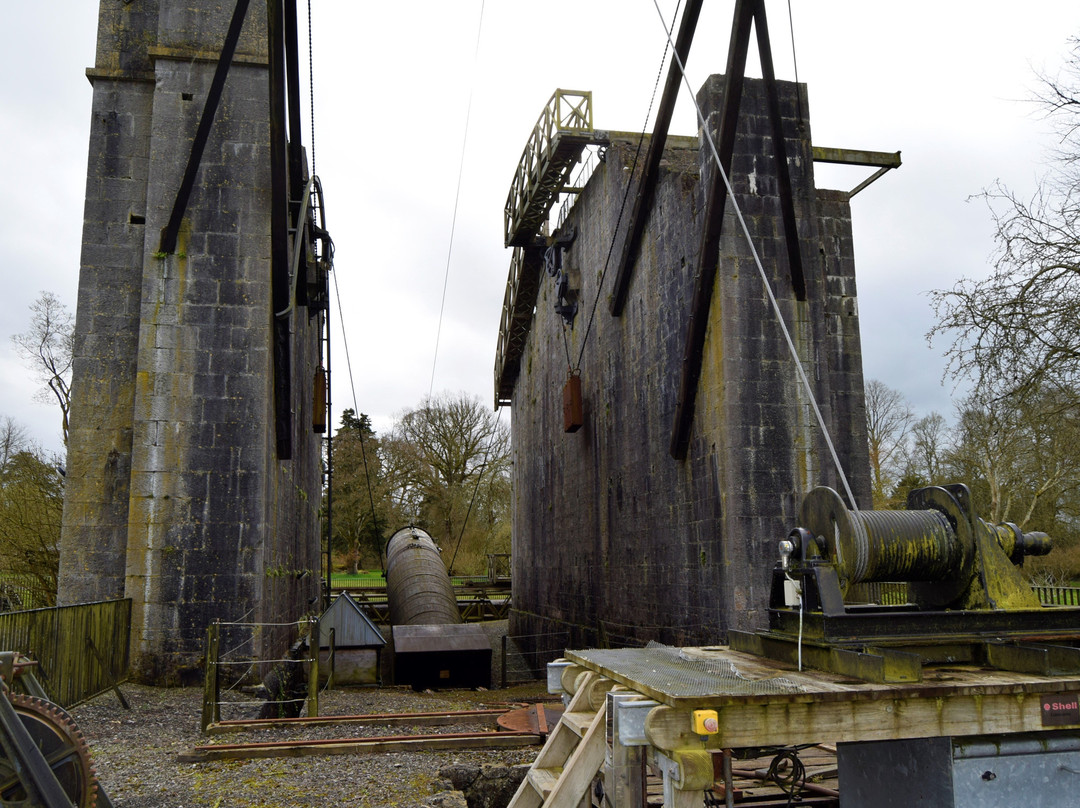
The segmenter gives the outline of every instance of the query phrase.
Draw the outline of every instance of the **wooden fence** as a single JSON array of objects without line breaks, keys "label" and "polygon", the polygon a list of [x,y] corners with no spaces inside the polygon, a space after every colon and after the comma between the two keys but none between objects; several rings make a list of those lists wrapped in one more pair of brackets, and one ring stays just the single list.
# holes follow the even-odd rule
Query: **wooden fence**
[{"label": "wooden fence", "polygon": [[52,701],[66,708],[86,700],[125,680],[128,676],[131,599],[121,599],[68,606],[38,609],[0,614],[0,650],[20,652],[37,661],[38,667],[35,674]]}]

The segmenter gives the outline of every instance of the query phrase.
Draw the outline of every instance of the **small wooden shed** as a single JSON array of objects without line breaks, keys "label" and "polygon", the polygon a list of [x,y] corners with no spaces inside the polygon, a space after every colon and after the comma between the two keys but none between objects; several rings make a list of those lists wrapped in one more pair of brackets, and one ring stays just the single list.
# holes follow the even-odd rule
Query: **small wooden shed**
[{"label": "small wooden shed", "polygon": [[[319,620],[320,675],[329,675],[332,669],[335,684],[381,684],[381,653],[387,642],[358,604],[347,592],[343,592],[330,604]],[[331,644],[334,652],[331,664]]]}]

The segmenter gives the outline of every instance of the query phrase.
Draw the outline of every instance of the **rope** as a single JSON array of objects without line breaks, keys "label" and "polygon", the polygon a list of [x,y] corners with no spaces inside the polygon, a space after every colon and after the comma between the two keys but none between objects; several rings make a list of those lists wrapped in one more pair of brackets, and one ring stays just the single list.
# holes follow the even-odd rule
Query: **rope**
[{"label": "rope", "polygon": [[568,374],[573,375],[573,364],[571,358],[568,336],[567,332],[569,327],[564,319],[562,326],[562,339],[567,362]]},{"label": "rope", "polygon": [[667,40],[650,101],[646,117],[635,153],[626,187],[624,192],[612,237],[594,298],[586,328],[583,336],[576,367],[569,367],[570,374],[579,371],[584,352],[592,326],[606,275],[610,265],[610,261],[616,242],[635,174],[656,93],[661,79],[669,48],[674,50],[670,33],[674,28],[681,2],[680,0],[676,6]]},{"label": "rope", "polygon": [[478,58],[484,11],[484,4],[482,0],[477,30],[473,61],[473,80],[470,84],[464,132],[462,142],[450,235],[447,253],[446,264],[432,367],[431,377],[428,394],[428,399],[432,396],[445,304],[458,210],[468,136],[475,82],[476,65]]},{"label": "rope", "polygon": [[[722,165],[710,128],[692,90],[682,61],[675,50],[674,55],[692,101],[715,164],[724,184],[746,242],[750,250],[769,301],[811,405],[814,414],[853,510],[858,513],[858,507],[839,458],[792,339],[751,236],[729,179]],[[664,20],[657,1],[653,1],[662,24]],[[674,51],[670,32],[665,31],[668,41]]]}]

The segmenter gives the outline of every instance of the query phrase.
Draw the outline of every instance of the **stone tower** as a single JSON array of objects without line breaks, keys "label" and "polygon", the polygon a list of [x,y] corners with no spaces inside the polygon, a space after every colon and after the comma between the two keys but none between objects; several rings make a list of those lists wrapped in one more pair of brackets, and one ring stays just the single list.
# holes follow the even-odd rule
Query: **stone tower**
[{"label": "stone tower", "polygon": [[[713,171],[711,152],[698,138],[668,139],[652,209],[621,316],[608,314],[611,282],[600,288],[637,148],[636,138],[613,136],[609,147],[552,240],[561,250],[562,289],[543,275],[510,400],[513,411],[514,494],[512,631],[542,649],[643,643],[706,644],[723,641],[726,631],[764,626],[770,574],[779,542],[795,526],[803,494],[816,485],[841,486],[731,205],[726,210],[697,391],[697,402],[685,458],[673,459],[670,446],[708,187]],[[806,88],[780,81],[778,90],[806,290],[795,290],[784,244],[776,165],[763,83],[745,80],[731,172],[734,189],[773,290],[856,496],[864,507],[869,504],[869,475],[850,213],[847,193],[815,188],[809,126],[797,95]],[[579,365],[585,422],[577,432],[564,434],[563,393],[569,362]],[[712,76],[697,96],[714,131],[722,108],[723,77]],[[580,303],[570,325],[556,308],[570,296]]]},{"label": "stone tower", "polygon": [[[190,667],[202,652],[202,638],[210,621],[288,622],[319,606],[320,437],[313,433],[313,379],[320,361],[322,316],[314,307],[297,306],[281,318],[272,287],[272,163],[267,3],[252,3],[246,15],[172,253],[161,252],[162,232],[173,208],[236,3],[228,0],[100,0],[96,64],[86,72],[94,90],[77,316],[71,420],[61,547],[60,602],[67,603],[131,597],[133,675],[157,681]],[[284,638],[267,632],[262,641],[280,645]]]}]

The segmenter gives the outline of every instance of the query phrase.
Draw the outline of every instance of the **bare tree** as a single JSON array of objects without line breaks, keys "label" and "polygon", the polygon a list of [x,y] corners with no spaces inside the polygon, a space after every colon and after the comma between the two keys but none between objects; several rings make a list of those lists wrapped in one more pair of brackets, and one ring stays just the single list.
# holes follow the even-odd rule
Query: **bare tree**
[{"label": "bare tree", "polygon": [[2,416],[0,420],[0,470],[6,467],[13,456],[27,445],[28,440],[25,428],[10,416]]},{"label": "bare tree", "polygon": [[510,446],[509,429],[475,397],[461,395],[429,398],[417,409],[405,412],[397,422],[384,448],[397,456],[392,464],[398,467],[402,489],[399,495],[416,514],[419,523],[446,545],[451,566],[460,553],[459,567],[479,565],[483,552],[508,551],[510,490],[509,483]]},{"label": "bare tree", "polygon": [[33,594],[33,602],[13,604],[19,607],[55,605],[59,557],[60,523],[63,499],[63,480],[56,468],[56,459],[46,455],[36,448],[27,445],[14,452],[0,469],[0,594],[10,602],[17,591],[29,589]]},{"label": "bare tree", "polygon": [[952,372],[969,376],[983,396],[1044,394],[1051,391],[1059,401],[1067,393],[1073,402],[1080,402],[1075,393],[1080,382],[1080,39],[1070,39],[1071,54],[1059,75],[1040,75],[1042,89],[1035,99],[1057,128],[1060,143],[1054,155],[1054,172],[1044,177],[1032,199],[1023,199],[999,181],[984,193],[996,227],[992,274],[984,280],[961,279],[952,289],[931,292],[939,323],[927,334],[931,340],[941,337],[952,341],[946,352]]},{"label": "bare tree", "polygon": [[44,386],[38,397],[45,402],[55,399],[61,410],[63,441],[67,444],[69,425],[70,399],[70,381],[73,352],[73,317],[67,308],[56,296],[49,292],[42,292],[39,297],[31,306],[31,320],[29,329],[24,333],[13,335],[12,339],[24,359]]},{"label": "bare tree", "polygon": [[933,484],[943,482],[943,460],[948,447],[949,433],[947,422],[940,413],[933,412],[915,421],[911,428],[911,445],[909,463],[911,469],[928,483]]},{"label": "bare tree", "polygon": [[890,493],[902,470],[908,436],[914,416],[910,406],[902,393],[889,387],[879,380],[873,379],[866,382],[865,392],[868,444],[871,472],[871,484],[874,507],[881,508],[890,505]]},{"label": "bare tree", "polygon": [[1062,411],[1049,395],[991,399],[971,395],[961,406],[955,444],[949,453],[948,464],[958,478],[971,484],[979,513],[992,522],[1013,522],[1025,529],[1040,529],[1053,533],[1055,521],[1080,489],[1080,455],[1075,451],[1080,438],[1080,422],[1071,410]]}]

